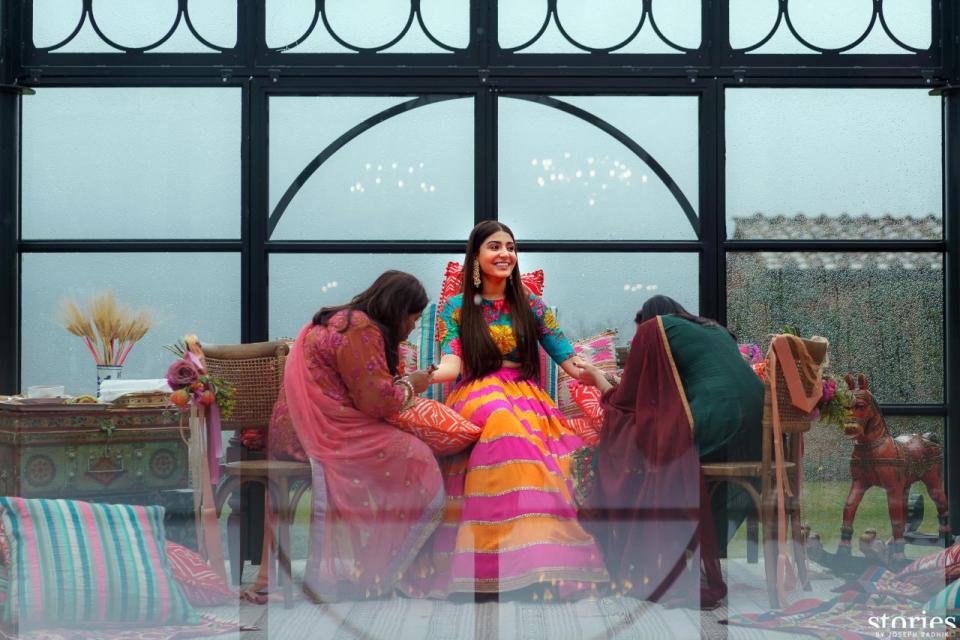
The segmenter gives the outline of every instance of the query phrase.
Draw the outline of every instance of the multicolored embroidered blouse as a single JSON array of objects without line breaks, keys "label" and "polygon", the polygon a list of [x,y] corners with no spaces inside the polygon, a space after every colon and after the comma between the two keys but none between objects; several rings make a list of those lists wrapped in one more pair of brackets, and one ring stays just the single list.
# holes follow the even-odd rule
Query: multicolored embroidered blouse
[{"label": "multicolored embroidered blouse", "polygon": [[[575,351],[559,326],[554,315],[539,296],[531,293],[527,298],[538,324],[538,340],[549,356],[558,364],[575,355]],[[509,303],[505,300],[492,300],[482,299],[482,312],[493,340],[505,360],[518,363],[522,361],[513,330]],[[450,354],[462,357],[462,346],[460,336],[460,316],[463,303],[463,294],[458,294],[448,299],[440,311],[437,327],[437,337],[442,355]]]}]

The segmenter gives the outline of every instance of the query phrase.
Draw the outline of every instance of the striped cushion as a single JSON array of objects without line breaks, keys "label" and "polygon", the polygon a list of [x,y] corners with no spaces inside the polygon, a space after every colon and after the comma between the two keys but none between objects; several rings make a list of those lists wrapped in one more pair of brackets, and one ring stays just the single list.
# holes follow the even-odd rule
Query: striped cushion
[{"label": "striped cushion", "polygon": [[[618,331],[610,329],[593,336],[572,342],[576,353],[589,363],[593,364],[605,372],[613,372],[617,369],[615,346]],[[573,379],[561,370],[558,376],[558,407],[563,415],[568,418],[584,416],[583,412],[573,399],[568,384]]]},{"label": "striped cushion", "polygon": [[10,552],[9,570],[10,592],[3,614],[4,621],[19,622],[21,629],[96,624],[107,622],[137,624],[199,624],[199,619],[171,575],[166,553],[162,506],[148,506],[91,504],[77,501],[0,497],[0,516]]},{"label": "striped cushion", "polygon": [[[439,362],[439,350],[436,342],[437,304],[430,304],[422,313],[418,329],[416,333],[419,350],[419,368],[424,369]],[[422,396],[438,402],[443,403],[452,390],[454,383],[450,382],[430,385]]]},{"label": "striped cushion", "polygon": [[924,609],[928,614],[939,613],[943,613],[950,616],[960,616],[960,578],[947,586],[925,604]]}]

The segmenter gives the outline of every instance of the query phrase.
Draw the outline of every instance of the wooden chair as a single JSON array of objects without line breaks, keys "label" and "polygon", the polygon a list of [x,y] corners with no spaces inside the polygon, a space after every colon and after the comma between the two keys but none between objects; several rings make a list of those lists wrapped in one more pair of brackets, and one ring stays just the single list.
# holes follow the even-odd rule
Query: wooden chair
[{"label": "wooden chair", "polygon": [[[292,582],[290,560],[290,527],[300,499],[311,483],[310,463],[255,459],[232,460],[221,466],[221,481],[215,495],[218,512],[230,496],[239,490],[240,500],[230,502],[240,507],[232,513],[228,522],[228,546],[231,563],[231,577],[235,583],[239,583],[244,562],[243,545],[250,526],[260,526],[242,513],[251,505],[243,492],[251,484],[261,485],[270,497],[270,502],[277,515],[279,579],[283,587],[285,607],[292,607]],[[282,384],[284,367],[290,344],[280,341],[234,345],[204,345],[207,372],[232,384],[235,390],[233,413],[221,424],[225,430],[268,429],[273,408]]]},{"label": "wooden chair", "polygon": [[[761,459],[756,461],[702,463],[702,469],[711,498],[724,482],[743,488],[751,499],[754,509],[747,517],[747,559],[750,564],[758,562],[758,519],[763,528],[764,565],[769,601],[772,608],[780,608],[777,586],[777,543],[778,535],[774,457],[774,440],[770,421],[764,418],[761,433],[762,442]],[[801,528],[800,515],[802,472],[802,433],[810,428],[810,422],[798,423],[783,428],[784,464],[787,479],[793,494],[785,496],[785,508],[790,530],[798,579],[805,592],[810,590],[805,542]],[[818,365],[826,358],[826,343],[804,341],[808,352]],[[770,384],[765,384],[765,414],[770,411]],[[722,527],[727,523],[716,523]]]}]

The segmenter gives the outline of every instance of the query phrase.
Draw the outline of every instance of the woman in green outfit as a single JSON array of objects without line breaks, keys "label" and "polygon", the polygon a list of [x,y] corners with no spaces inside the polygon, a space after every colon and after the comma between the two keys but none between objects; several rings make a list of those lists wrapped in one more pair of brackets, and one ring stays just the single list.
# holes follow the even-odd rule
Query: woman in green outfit
[{"label": "woman in green outfit", "polygon": [[[661,315],[663,330],[692,415],[693,437],[701,462],[759,460],[761,453],[761,427],[764,393],[763,384],[742,357],[734,335],[717,322],[691,314],[672,298],[660,295],[648,299],[635,318],[637,325]],[[751,505],[746,493],[736,488],[728,489],[726,482],[717,492],[711,503],[720,551],[724,552],[728,540],[746,516]],[[611,386],[597,369],[594,381],[603,392]],[[655,391],[639,389],[639,395],[649,394]]]}]

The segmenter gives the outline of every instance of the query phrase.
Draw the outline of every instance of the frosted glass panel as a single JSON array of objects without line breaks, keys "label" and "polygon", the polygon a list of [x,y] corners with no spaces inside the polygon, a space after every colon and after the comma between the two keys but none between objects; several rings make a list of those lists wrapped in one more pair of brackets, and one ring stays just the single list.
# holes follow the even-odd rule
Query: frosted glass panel
[{"label": "frosted glass panel", "polygon": [[842,89],[738,89],[726,91],[726,152],[727,234],[731,238],[848,239],[939,239],[942,235],[941,100],[922,90]]},{"label": "frosted glass panel", "polygon": [[240,88],[44,88],[23,105],[23,235],[24,239],[181,238],[239,238],[240,231],[241,159],[241,93]]},{"label": "frosted glass panel", "polygon": [[420,279],[431,301],[437,302],[448,261],[463,261],[463,254],[438,255],[434,254],[327,254],[323,255],[273,254],[270,258],[270,300],[269,333],[272,339],[282,337],[296,337],[300,330],[321,307],[343,304],[370,286],[377,277],[387,269],[396,269],[410,273]]},{"label": "frosted glass panel", "polygon": [[[557,0],[555,12],[549,12],[547,0],[499,0],[497,9],[499,45],[503,48],[525,53],[586,53],[592,50],[608,51],[614,53],[675,54],[700,47],[701,42],[701,0],[655,0],[649,3],[649,10],[645,11],[643,3],[632,0]],[[655,23],[661,35],[656,34]]]},{"label": "frosted glass panel", "polygon": [[[821,50],[839,50],[852,54],[910,54],[912,49],[927,49],[931,46],[932,0],[885,0],[881,4],[869,0],[794,0],[784,4],[782,14],[778,0],[729,0],[730,45],[735,49],[752,48],[749,53],[762,54],[806,54],[817,53]],[[766,39],[777,23],[778,14],[781,19],[776,31],[762,46],[756,47]],[[789,30],[788,19],[796,32],[796,36]],[[872,19],[872,27],[864,38]]]},{"label": "frosted glass panel", "polygon": [[[272,239],[463,239],[473,225],[474,172],[473,131],[473,102],[469,99],[455,99],[415,108],[380,122],[343,146],[311,175],[279,220]],[[357,125],[392,106],[410,101],[413,97],[279,97],[270,99],[270,207],[272,211],[300,172],[331,143]]]},{"label": "frosted glass panel", "polygon": [[419,5],[419,20],[410,0],[328,0],[322,4],[323,12],[311,28],[317,5],[313,0],[266,0],[266,40],[268,46],[292,53],[348,53],[363,49],[400,53],[448,53],[452,49],[466,49],[470,39],[470,19],[469,0],[420,0]]},{"label": "frosted glass panel", "polygon": [[[91,4],[93,19],[103,36],[97,33],[89,15],[82,12],[82,0],[33,0],[33,43],[39,48],[50,48],[57,53],[120,53],[123,48],[147,48],[149,53],[215,53],[220,48],[234,48],[237,40],[237,0],[204,0],[184,3],[183,13],[179,9],[177,0],[97,0]],[[187,17],[198,35],[192,33],[187,23]],[[176,28],[167,40],[163,40],[176,23]]]},{"label": "frosted glass panel", "polygon": [[547,304],[558,307],[560,324],[570,339],[585,338],[609,328],[618,329],[618,343],[628,345],[635,332],[634,316],[650,296],[661,294],[673,297],[694,314],[699,308],[699,262],[697,254],[663,253],[523,253],[521,248],[519,259],[522,273],[542,268],[545,274],[544,298]]},{"label": "frosted glass panel", "polygon": [[[696,239],[696,233],[676,197],[645,161],[620,141],[592,123],[547,105],[509,98],[499,100],[499,212],[521,239]],[[567,97],[556,98],[575,106],[617,128],[661,165],[688,201],[696,218],[698,195],[698,101],[694,96],[641,96]]]},{"label": "frosted glass panel", "polygon": [[[520,251],[519,262],[522,273],[541,268],[545,271],[544,298],[548,304],[558,306],[560,323],[571,339],[587,337],[609,328],[617,328],[620,343],[628,344],[635,331],[633,319],[645,300],[655,294],[669,294],[694,313],[699,308],[698,259],[696,254],[524,253]],[[427,255],[365,254],[313,255],[275,254],[270,256],[270,338],[294,337],[319,308],[344,303],[369,286],[378,275],[387,269],[400,269],[420,278],[432,302],[437,302],[447,261],[462,261],[463,255]]]},{"label": "frosted glass panel", "polygon": [[80,338],[66,332],[58,320],[61,299],[73,296],[79,303],[106,290],[112,291],[120,302],[135,308],[149,307],[154,311],[155,321],[146,337],[132,349],[124,365],[123,377],[127,379],[162,378],[174,357],[161,346],[173,343],[187,333],[194,333],[207,343],[237,343],[240,339],[240,258],[237,254],[141,253],[94,254],[31,254],[23,255],[22,288],[22,388],[37,384],[64,384],[69,394],[90,394],[96,392],[96,371],[93,359]]},{"label": "frosted glass panel", "polygon": [[939,403],[944,401],[943,256],[938,253],[783,253],[763,252],[729,254],[727,270],[729,328],[744,342],[766,343],[766,336],[792,325],[803,335],[819,335],[830,339],[831,369],[838,373],[865,373],[880,403]]}]

